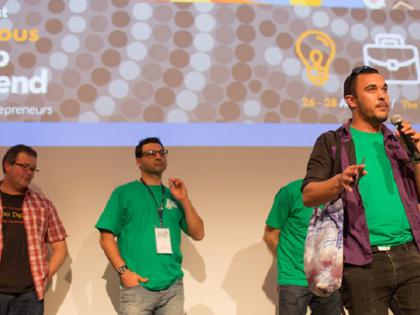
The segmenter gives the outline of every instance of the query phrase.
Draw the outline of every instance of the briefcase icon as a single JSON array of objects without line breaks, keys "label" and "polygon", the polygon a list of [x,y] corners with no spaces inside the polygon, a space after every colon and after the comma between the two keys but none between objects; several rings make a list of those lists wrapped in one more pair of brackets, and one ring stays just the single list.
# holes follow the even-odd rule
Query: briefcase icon
[{"label": "briefcase icon", "polygon": [[377,69],[384,77],[388,84],[401,85],[411,85],[420,83],[420,68],[418,47],[411,45],[406,45],[403,37],[398,34],[379,34],[375,36],[375,43],[367,44],[363,46],[363,52],[364,64]]}]

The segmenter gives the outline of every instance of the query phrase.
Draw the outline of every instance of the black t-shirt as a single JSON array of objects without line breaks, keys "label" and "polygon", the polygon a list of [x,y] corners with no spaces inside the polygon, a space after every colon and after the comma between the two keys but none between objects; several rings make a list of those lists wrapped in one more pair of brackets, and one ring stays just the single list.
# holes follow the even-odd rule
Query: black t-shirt
[{"label": "black t-shirt", "polygon": [[1,192],[3,212],[2,224],[3,232],[3,247],[2,256],[0,262],[0,293],[17,294],[28,292],[34,290],[34,286],[29,263],[28,252],[27,239],[24,226],[22,210],[24,195],[11,195]]}]

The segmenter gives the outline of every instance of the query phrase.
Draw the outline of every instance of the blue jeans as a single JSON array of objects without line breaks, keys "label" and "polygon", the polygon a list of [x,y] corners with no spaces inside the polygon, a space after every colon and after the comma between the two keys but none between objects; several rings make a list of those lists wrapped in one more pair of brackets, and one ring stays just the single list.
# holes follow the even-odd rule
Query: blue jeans
[{"label": "blue jeans", "polygon": [[0,293],[0,315],[43,315],[44,311],[44,300],[39,301],[34,290],[27,293],[14,295],[10,294],[4,294]]},{"label": "blue jeans", "polygon": [[121,287],[120,298],[120,306],[119,315],[184,315],[184,289],[182,280],[177,280],[174,284],[165,290],[157,291],[151,291],[146,289],[140,285],[128,288]]},{"label": "blue jeans", "polygon": [[317,315],[340,315],[342,310],[341,300],[339,291],[328,297],[319,297],[313,294],[308,287],[288,285],[279,285],[279,315],[305,315],[307,312],[307,306],[311,309],[312,314]]},{"label": "blue jeans", "polygon": [[389,307],[395,315],[420,315],[420,254],[413,242],[393,247],[386,251],[380,251],[376,248],[373,248],[373,258],[372,263],[364,266],[357,266],[345,264],[344,268],[342,292],[343,300],[345,306],[348,310],[350,315],[388,315]]}]

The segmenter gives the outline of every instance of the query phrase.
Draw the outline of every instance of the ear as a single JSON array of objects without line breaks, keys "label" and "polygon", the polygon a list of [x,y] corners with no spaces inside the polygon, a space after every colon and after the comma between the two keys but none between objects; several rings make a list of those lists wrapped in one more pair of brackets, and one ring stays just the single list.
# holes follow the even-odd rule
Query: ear
[{"label": "ear", "polygon": [[5,161],[3,165],[4,165],[5,173],[7,173],[10,169],[12,165],[13,164],[11,164],[7,161]]},{"label": "ear", "polygon": [[142,166],[141,158],[136,158],[136,163],[137,165],[141,170]]},{"label": "ear", "polygon": [[357,103],[356,98],[352,95],[346,95],[345,98],[345,100],[347,104],[352,111],[357,107]]}]

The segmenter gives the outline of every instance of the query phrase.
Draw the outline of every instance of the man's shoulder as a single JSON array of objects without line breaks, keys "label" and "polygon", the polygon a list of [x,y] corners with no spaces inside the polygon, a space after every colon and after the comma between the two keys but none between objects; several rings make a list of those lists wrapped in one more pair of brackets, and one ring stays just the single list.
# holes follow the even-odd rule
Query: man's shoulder
[{"label": "man's shoulder", "polygon": [[345,126],[342,126],[335,130],[329,130],[319,135],[314,146],[315,150],[319,148],[320,146],[328,148],[335,147],[341,140],[339,139],[347,139],[352,136],[350,135],[349,135],[347,130],[346,130]]},{"label": "man's shoulder", "polygon": [[298,179],[290,182],[279,190],[277,197],[286,197],[294,202],[297,201],[301,201],[302,197],[301,188],[304,180],[302,179]]},{"label": "man's shoulder", "polygon": [[114,192],[123,193],[131,191],[138,188],[140,186],[140,182],[138,180],[134,180],[120,185],[115,188],[114,191]]},{"label": "man's shoulder", "polygon": [[50,202],[51,202],[50,199],[45,196],[42,192],[35,190],[32,188],[28,187],[27,192],[28,197],[34,199],[41,201]]},{"label": "man's shoulder", "polygon": [[296,191],[300,191],[300,188],[302,184],[303,180],[304,179],[299,179],[292,181],[287,184],[280,189],[279,192],[283,190],[284,191],[291,193]]},{"label": "man's shoulder", "polygon": [[339,129],[335,130],[329,130],[321,134],[318,138],[325,139],[327,141],[332,141],[332,140],[336,141],[337,137],[338,136],[340,135],[342,131],[340,127]]}]

